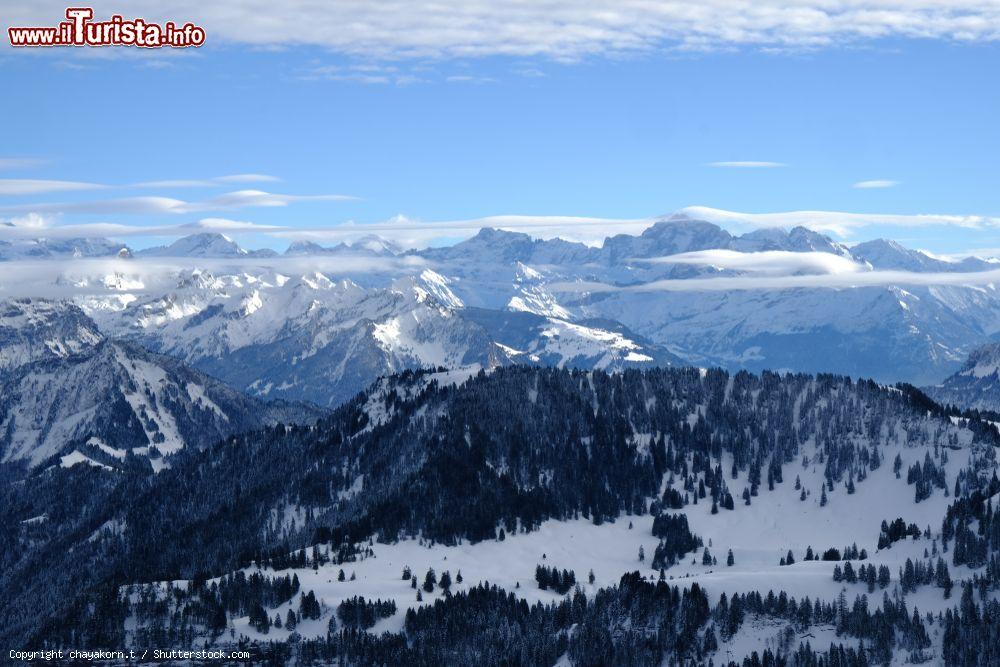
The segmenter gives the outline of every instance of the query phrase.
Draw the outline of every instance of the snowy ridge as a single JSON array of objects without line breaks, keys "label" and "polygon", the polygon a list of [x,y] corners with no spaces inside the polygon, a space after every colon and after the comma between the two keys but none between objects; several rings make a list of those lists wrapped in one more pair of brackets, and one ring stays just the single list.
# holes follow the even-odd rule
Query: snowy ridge
[{"label": "snowy ridge", "polygon": [[[531,474],[517,477],[520,489],[568,490],[557,471],[541,463],[556,440],[527,438],[523,443],[543,458],[527,466],[498,444],[530,423],[544,423],[566,405],[576,415],[575,398],[606,408],[616,400],[632,457],[648,465],[665,455],[665,470],[640,510],[619,512],[607,519],[574,515],[530,525],[502,522],[486,538],[449,540],[407,531],[395,538],[384,533],[358,543],[351,558],[342,562],[327,542],[305,542],[303,551],[285,553],[292,564],[275,569],[259,563],[239,569],[243,576],[295,576],[300,586],[288,599],[266,608],[267,618],[297,616],[308,593],[320,602],[315,617],[299,617],[293,632],[302,639],[325,639],[330,627],[339,627],[338,608],[355,597],[394,601],[396,610],[367,629],[374,635],[403,632],[407,610],[423,608],[487,582],[531,603],[557,603],[566,595],[535,582],[539,565],[574,571],[578,590],[592,600],[601,589],[618,585],[623,575],[637,571],[646,581],[704,587],[710,601],[756,592],[834,604],[867,595],[873,609],[883,594],[933,617],[927,624],[926,660],[941,662],[945,638],[938,614],[953,608],[958,594],[900,578],[916,563],[932,562],[945,552],[941,522],[952,503],[951,487],[959,494],[993,474],[996,434],[984,435],[968,420],[954,420],[925,408],[910,390],[824,378],[770,376],[759,381],[712,371],[672,371],[626,380],[597,373],[564,374],[549,370],[498,370],[486,376],[447,375],[448,386],[437,391],[431,384],[443,374],[410,374],[381,380],[349,409],[369,419],[349,440],[333,508],[278,504],[271,516],[282,517],[283,539],[310,532],[310,515],[319,524],[338,516],[357,516],[363,507],[384,507],[386,489],[425,485],[434,463],[435,439],[464,422],[460,451],[486,453],[485,467],[499,477],[530,468]],[[824,651],[822,643],[865,644],[837,625],[749,615],[735,635],[720,635],[718,646],[708,651],[715,661],[738,660],[766,647],[786,655],[807,642]],[[702,544],[668,565],[655,562],[663,541],[653,533],[657,514],[683,515]],[[765,453],[769,436],[782,440],[789,425],[802,437],[779,467],[762,472],[737,461],[744,454],[728,452],[730,436],[748,434],[736,448]],[[264,632],[252,617],[240,614],[227,621],[233,635],[254,641],[289,640],[293,630],[272,625]],[[850,561],[853,571],[869,566],[889,573],[883,584],[834,578],[849,561],[818,559],[830,549],[864,552]],[[884,545],[883,522],[899,518],[918,527],[918,534]],[[699,472],[700,445],[689,451],[682,440],[693,435],[725,444]],[[932,485],[925,497],[910,478],[913,467],[937,470],[946,483]],[[956,591],[982,569],[958,563],[948,569]],[[572,447],[599,457],[602,444],[586,428]],[[450,573],[450,590],[420,584],[428,570]],[[392,475],[414,475],[401,482],[386,476],[380,463],[370,468],[364,459],[384,456],[395,462]],[[505,424],[487,436],[475,426],[485,413]],[[738,497],[731,507],[713,501],[719,483]],[[653,507],[672,494],[685,499],[681,507]],[[738,412],[747,417],[735,432],[722,425]],[[160,599],[169,593],[164,582],[144,589]],[[433,434],[423,452],[411,442],[422,433]],[[853,460],[840,474],[832,471],[847,455]],[[400,576],[405,568],[417,578],[416,584]],[[173,581],[171,585],[185,589],[188,581]],[[897,645],[899,662],[908,651]],[[221,575],[206,582],[221,584]]]},{"label": "snowy ridge", "polygon": [[937,400],[966,408],[1000,412],[1000,343],[990,343],[975,350],[970,354],[963,368],[939,385],[927,387],[926,391]]},{"label": "snowy ridge", "polygon": [[85,352],[102,341],[103,337],[94,324],[80,309],[64,302],[42,300],[19,299],[0,302],[0,374],[31,362],[44,359],[64,358]]},{"label": "snowy ridge", "polygon": [[163,469],[162,459],[190,445],[200,447],[222,437],[279,421],[303,420],[320,413],[297,407],[267,406],[169,358],[151,354],[129,342],[103,341],[84,353],[42,360],[21,366],[4,378],[0,410],[0,461],[23,460],[35,466],[77,443],[92,453],[75,452],[62,459],[63,466],[97,457],[102,465],[120,463],[129,451],[150,460],[155,470]]}]

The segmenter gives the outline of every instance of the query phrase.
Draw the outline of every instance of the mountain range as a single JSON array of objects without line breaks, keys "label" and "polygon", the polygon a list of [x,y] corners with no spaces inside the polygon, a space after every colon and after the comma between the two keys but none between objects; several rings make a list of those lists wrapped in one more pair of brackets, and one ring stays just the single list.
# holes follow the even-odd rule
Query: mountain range
[{"label": "mountain range", "polygon": [[[183,238],[166,247],[134,252],[115,277],[94,276],[95,293],[76,301],[109,335],[134,339],[156,351],[172,354],[255,394],[335,405],[381,374],[408,368],[474,363],[539,362],[601,368],[668,362],[739,369],[832,372],[933,386],[960,370],[969,354],[1000,332],[1000,296],[993,282],[978,277],[1000,266],[994,259],[947,260],[882,239],[848,246],[805,228],[758,230],[736,236],[714,224],[677,215],[660,220],[638,235],[617,234],[595,247],[558,239],[540,241],[525,234],[488,228],[453,246],[406,251],[373,235],[332,247],[302,241],[293,243],[283,256],[245,250],[223,235],[205,233]],[[168,281],[145,285],[141,265],[147,256],[235,261],[201,270],[181,269]],[[727,289],[712,288],[705,280],[729,279]],[[952,275],[949,280],[929,281],[928,276]],[[865,277],[892,275],[872,284]]]}]

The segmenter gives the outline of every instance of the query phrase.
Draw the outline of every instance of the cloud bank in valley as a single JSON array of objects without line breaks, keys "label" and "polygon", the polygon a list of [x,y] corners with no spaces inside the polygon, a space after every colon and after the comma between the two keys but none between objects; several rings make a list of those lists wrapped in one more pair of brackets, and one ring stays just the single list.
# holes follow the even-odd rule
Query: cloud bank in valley
[{"label": "cloud bank in valley", "polygon": [[632,292],[638,293],[675,292],[713,292],[759,290],[812,289],[816,288],[845,289],[894,286],[903,287],[973,287],[993,290],[1000,281],[1000,269],[976,272],[926,273],[899,271],[866,271],[839,273],[796,274],[750,275],[658,280],[640,284],[622,285],[582,281],[552,283],[548,288],[556,294],[564,294]]},{"label": "cloud bank in valley", "polygon": [[711,249],[656,258],[640,259],[634,261],[653,264],[676,264],[708,267],[720,270],[746,272],[750,274],[779,276],[802,274],[819,274],[823,275],[850,274],[866,270],[865,266],[845,257],[824,252],[765,251],[748,253],[722,249]]}]

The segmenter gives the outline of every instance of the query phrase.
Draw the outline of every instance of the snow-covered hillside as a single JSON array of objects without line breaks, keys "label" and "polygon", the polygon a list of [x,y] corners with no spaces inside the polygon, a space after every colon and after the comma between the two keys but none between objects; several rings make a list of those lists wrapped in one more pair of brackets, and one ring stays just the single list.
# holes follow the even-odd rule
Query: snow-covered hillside
[{"label": "snow-covered hillside", "polygon": [[317,418],[321,413],[304,406],[272,405],[251,398],[171,358],[150,353],[131,343],[106,339],[83,349],[21,365],[5,375],[0,383],[0,461],[24,461],[33,466],[64,452],[63,465],[82,463],[117,465],[130,453],[149,460],[155,471],[168,464],[163,459],[187,446],[202,447],[224,437],[283,421],[287,423]]},{"label": "snow-covered hillside", "polygon": [[77,307],[65,302],[40,299],[16,299],[0,302],[0,375],[25,364],[44,359],[59,359],[86,352],[101,342],[104,338],[95,324]]},{"label": "snow-covered hillside", "polygon": [[928,387],[927,392],[940,402],[953,404],[960,407],[1000,412],[1000,343],[990,343],[975,350],[971,353],[962,369],[948,378],[941,384]]},{"label": "snow-covered hillside", "polygon": [[[944,613],[956,605],[963,585],[985,575],[984,562],[969,557],[961,520],[955,533],[956,501],[994,487],[996,427],[947,416],[917,393],[829,378],[728,376],[718,372],[681,371],[623,379],[592,373],[563,374],[540,370],[475,375],[429,374],[383,380],[340,417],[358,429],[354,435],[316,433],[319,439],[347,438],[326,461],[341,460],[331,496],[318,503],[286,489],[269,508],[266,533],[279,544],[301,544],[301,549],[272,551],[271,558],[195,582],[186,577],[122,590],[137,610],[124,623],[133,642],[144,638],[164,612],[185,614],[234,582],[294,578],[296,587],[255,611],[228,616],[215,642],[324,639],[346,624],[345,610],[359,597],[395,605],[366,628],[371,634],[414,632],[408,610],[429,609],[486,584],[532,603],[555,604],[582,594],[592,601],[635,570],[647,581],[702,588],[712,604],[757,593],[813,603],[833,605],[833,620],[803,621],[800,612],[741,616],[732,632],[725,617],[713,616],[718,643],[706,656],[723,663],[769,649],[786,655],[807,645],[823,651],[831,642],[873,650],[871,638],[852,633],[838,608],[875,610],[883,596],[922,618],[928,641],[910,649],[904,636],[887,640],[899,665],[919,651],[925,660],[941,664],[946,647]],[[626,500],[627,509],[606,514],[596,489],[632,493],[661,468],[641,502]],[[348,548],[337,538],[295,540],[296,535],[317,536],[316,526],[337,526],[339,521],[367,527]],[[684,518],[698,545],[682,548],[676,561],[668,549],[679,533],[656,528],[662,517]],[[483,505],[496,503],[501,519],[480,536],[449,534],[447,526],[467,526],[478,533]],[[573,572],[576,584],[563,593],[537,581],[539,567]],[[441,503],[471,475],[479,481],[464,505]],[[579,491],[583,507],[560,509],[561,517],[534,518]],[[948,577],[924,581],[926,565]],[[617,466],[639,464],[623,477]],[[478,429],[481,419],[503,429]]]}]

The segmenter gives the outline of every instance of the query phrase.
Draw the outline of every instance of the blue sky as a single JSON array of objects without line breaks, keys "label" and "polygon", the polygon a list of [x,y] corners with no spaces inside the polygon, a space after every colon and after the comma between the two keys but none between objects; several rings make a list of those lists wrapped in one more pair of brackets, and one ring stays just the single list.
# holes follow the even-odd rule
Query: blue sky
[{"label": "blue sky", "polygon": [[[697,205],[738,212],[773,213],[806,210],[872,214],[1000,217],[1000,124],[999,45],[990,39],[919,39],[899,35],[805,48],[768,48],[767,44],[722,44],[700,51],[680,50],[666,42],[633,50],[554,57],[550,54],[377,56],[322,44],[281,44],[271,48],[214,38],[210,23],[207,46],[180,54],[68,50],[29,54],[0,48],[0,76],[7,94],[0,134],[0,179],[70,181],[106,187],[17,194],[19,187],[0,188],[0,217],[51,226],[105,222],[126,225],[177,225],[213,217],[263,224],[322,229],[345,223],[383,223],[398,215],[414,221],[470,220],[499,215],[642,219]],[[909,245],[943,253],[1000,247],[1000,227],[988,221],[974,224],[871,224],[831,230],[849,242],[888,235]],[[219,205],[215,197],[243,189],[323,199],[282,200],[271,206]],[[159,197],[214,205],[174,207],[171,212],[120,205],[119,199]],[[202,181],[235,174],[261,174],[274,178],[200,184],[136,184],[169,180]],[[287,240],[256,234],[241,238],[248,246],[285,246]],[[770,167],[715,166],[715,162],[778,162]],[[140,247],[161,240],[132,235],[128,242]],[[891,187],[854,187],[865,181],[890,181]],[[73,204],[96,201],[88,213]]]}]

